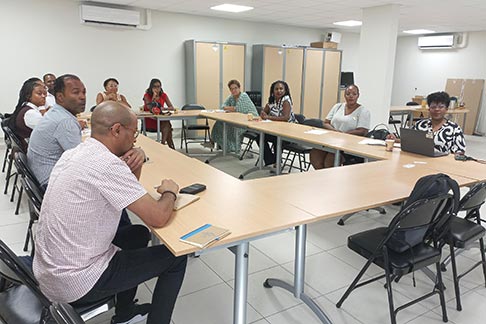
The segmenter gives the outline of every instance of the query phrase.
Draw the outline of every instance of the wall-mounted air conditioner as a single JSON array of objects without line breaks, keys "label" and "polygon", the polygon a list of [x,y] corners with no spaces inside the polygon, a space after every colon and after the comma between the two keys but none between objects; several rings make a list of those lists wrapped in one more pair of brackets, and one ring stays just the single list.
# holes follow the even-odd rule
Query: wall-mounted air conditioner
[{"label": "wall-mounted air conditioner", "polygon": [[84,4],[80,4],[80,15],[82,23],[95,24],[100,24],[116,26],[133,27],[137,27],[141,25],[141,15],[140,11],[136,10],[123,9],[90,5]]},{"label": "wall-mounted air conditioner", "polygon": [[455,48],[456,42],[456,35],[452,34],[443,34],[441,35],[435,35],[423,36],[418,38],[418,45],[420,49],[448,49]]}]

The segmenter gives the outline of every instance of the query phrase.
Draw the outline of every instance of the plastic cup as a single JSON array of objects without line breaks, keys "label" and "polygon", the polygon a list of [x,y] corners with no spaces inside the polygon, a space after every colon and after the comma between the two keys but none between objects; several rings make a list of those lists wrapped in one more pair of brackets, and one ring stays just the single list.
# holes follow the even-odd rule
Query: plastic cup
[{"label": "plastic cup", "polygon": [[252,121],[254,117],[253,114],[249,113],[248,112],[247,117],[248,121]]},{"label": "plastic cup", "polygon": [[386,139],[385,142],[385,150],[390,152],[393,151],[393,147],[395,142],[395,140],[391,139]]}]

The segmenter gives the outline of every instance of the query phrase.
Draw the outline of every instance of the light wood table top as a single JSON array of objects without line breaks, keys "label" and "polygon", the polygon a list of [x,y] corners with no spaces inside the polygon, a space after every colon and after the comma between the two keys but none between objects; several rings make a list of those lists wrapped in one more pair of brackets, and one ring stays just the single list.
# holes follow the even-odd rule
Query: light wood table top
[{"label": "light wood table top", "polygon": [[[391,106],[390,111],[393,112],[409,112],[407,111],[416,112],[429,113],[429,110],[426,108],[422,108],[422,106],[418,105],[416,106]],[[457,107],[459,108],[449,109],[447,110],[447,114],[466,114],[470,112],[470,110],[465,107]]]},{"label": "light wood table top", "polygon": [[314,216],[289,204],[284,204],[279,200],[268,200],[262,199],[265,193],[254,189],[251,185],[241,181],[197,160],[181,154],[143,136],[136,142],[143,148],[150,160],[144,166],[140,180],[148,192],[154,193],[153,185],[159,185],[162,178],[171,178],[182,187],[195,183],[204,183],[208,188],[198,195],[202,198],[174,213],[168,224],[162,228],[150,228],[153,232],[171,251],[175,256],[184,255],[200,249],[196,247],[179,241],[180,236],[191,231],[204,224],[209,223],[231,230],[231,234],[213,245],[221,245],[239,241],[285,229],[301,224],[308,223],[314,221]]},{"label": "light wood table top", "polygon": [[181,110],[177,109],[177,111],[175,114],[172,110],[170,115],[166,114],[162,114],[156,115],[146,112],[136,112],[137,117],[140,118],[147,118],[168,119],[179,119],[192,118],[196,118],[200,116],[201,112],[200,110]]},{"label": "light wood table top", "polygon": [[210,119],[225,122],[232,124],[237,125],[243,128],[248,128],[251,123],[252,125],[253,121],[248,121],[248,119],[247,114],[244,114],[236,112],[232,113],[216,112],[201,112],[200,115]]},{"label": "light wood table top", "polygon": [[[411,168],[404,167],[403,164],[390,161],[378,161],[369,163],[320,170],[303,173],[296,173],[278,177],[250,180],[245,181],[254,184],[257,189],[265,191],[268,199],[276,199],[288,202],[293,205],[312,214],[320,219],[343,215],[400,201],[408,197],[416,182],[420,177],[430,174],[437,173],[427,167],[419,164]],[[450,175],[462,186],[472,184],[476,180],[454,175]],[[274,192],[277,187],[279,192]]]}]

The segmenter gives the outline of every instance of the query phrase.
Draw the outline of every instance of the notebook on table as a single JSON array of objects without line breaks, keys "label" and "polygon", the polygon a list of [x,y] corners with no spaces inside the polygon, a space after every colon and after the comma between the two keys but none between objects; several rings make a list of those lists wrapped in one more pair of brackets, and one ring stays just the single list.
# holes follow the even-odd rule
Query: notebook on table
[{"label": "notebook on table", "polygon": [[225,237],[231,233],[228,229],[222,228],[210,224],[206,224],[180,237],[180,241],[197,246],[198,247],[203,248],[214,242],[219,240]]},{"label": "notebook on table", "polygon": [[442,152],[436,149],[435,150],[435,145],[433,135],[429,132],[406,128],[401,128],[400,131],[401,145],[401,149],[407,152],[419,154],[431,157],[435,157],[448,155],[448,152]]}]

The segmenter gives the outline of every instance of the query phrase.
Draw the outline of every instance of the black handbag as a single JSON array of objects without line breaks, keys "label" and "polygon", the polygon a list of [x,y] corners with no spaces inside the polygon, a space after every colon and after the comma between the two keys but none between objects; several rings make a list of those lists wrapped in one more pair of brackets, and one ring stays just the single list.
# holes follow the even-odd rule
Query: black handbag
[{"label": "black handbag", "polygon": [[384,140],[386,139],[389,134],[391,134],[386,124],[378,124],[370,131],[365,135],[366,137],[375,139]]}]

